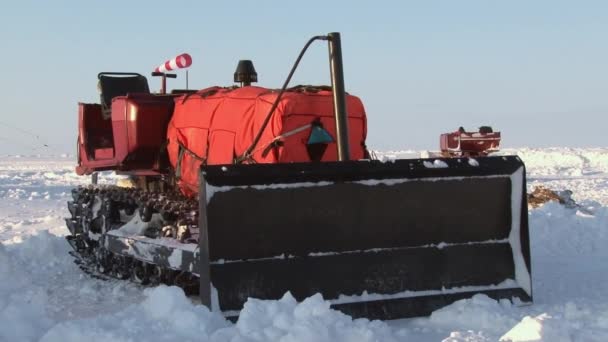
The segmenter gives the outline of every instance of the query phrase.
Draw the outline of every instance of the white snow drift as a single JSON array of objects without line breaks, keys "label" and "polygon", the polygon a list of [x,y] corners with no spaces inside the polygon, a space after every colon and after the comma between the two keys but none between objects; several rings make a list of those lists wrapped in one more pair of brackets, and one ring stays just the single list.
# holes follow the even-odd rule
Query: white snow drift
[{"label": "white snow drift", "polygon": [[[162,286],[146,289],[124,282],[95,280],[81,273],[68,254],[70,248],[62,237],[66,232],[62,218],[68,214],[65,205],[73,186],[87,183],[89,179],[74,175],[72,159],[67,157],[2,157],[0,163],[0,341],[240,341],[539,341],[608,341],[608,202],[608,149],[585,149],[557,148],[553,149],[522,149],[503,152],[518,154],[526,164],[529,189],[536,185],[573,190],[573,197],[585,210],[568,209],[552,202],[529,212],[532,252],[533,305],[523,306],[505,300],[498,302],[483,295],[460,301],[434,312],[430,317],[385,322],[354,319],[329,308],[330,303],[317,294],[298,304],[289,293],[277,301],[249,299],[236,325],[192,302],[179,288]],[[406,151],[380,154],[387,161],[394,157],[430,155],[425,153]],[[103,182],[114,183],[118,177],[108,173],[101,176]]]}]

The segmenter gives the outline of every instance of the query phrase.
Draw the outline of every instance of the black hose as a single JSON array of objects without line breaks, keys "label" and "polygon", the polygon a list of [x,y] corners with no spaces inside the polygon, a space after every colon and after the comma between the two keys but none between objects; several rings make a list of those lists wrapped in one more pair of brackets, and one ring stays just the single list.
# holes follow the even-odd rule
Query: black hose
[{"label": "black hose", "polygon": [[287,88],[289,83],[303,56],[310,45],[316,40],[328,40],[328,36],[315,36],[310,38],[301,51],[292,67],[290,72],[277,96],[269,112],[265,118],[258,132],[249,148],[240,156],[236,158],[235,163],[239,164],[248,159],[255,148],[259,142],[263,133],[269,122],[281,99],[283,94]]}]

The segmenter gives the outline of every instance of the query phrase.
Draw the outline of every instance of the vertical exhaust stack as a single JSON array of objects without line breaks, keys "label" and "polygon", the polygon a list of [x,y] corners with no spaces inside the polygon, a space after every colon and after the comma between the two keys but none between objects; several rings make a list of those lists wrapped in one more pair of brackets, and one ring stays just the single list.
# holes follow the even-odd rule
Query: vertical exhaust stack
[{"label": "vertical exhaust stack", "polygon": [[338,156],[339,161],[346,161],[350,160],[350,152],[347,113],[345,93],[343,65],[340,33],[336,32],[328,33],[328,41],[330,68],[333,96],[336,125]]}]

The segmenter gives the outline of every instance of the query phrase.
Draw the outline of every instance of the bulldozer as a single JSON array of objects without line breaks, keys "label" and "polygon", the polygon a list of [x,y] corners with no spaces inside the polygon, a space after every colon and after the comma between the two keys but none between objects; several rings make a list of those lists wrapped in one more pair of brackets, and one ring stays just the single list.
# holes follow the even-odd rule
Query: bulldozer
[{"label": "bulldozer", "polygon": [[[97,277],[127,279],[143,285],[172,284],[198,296],[202,304],[235,320],[248,298],[279,299],[288,291],[299,301],[319,292],[335,308],[355,318],[394,319],[426,315],[443,306],[479,293],[498,299],[517,299],[524,303],[532,301],[531,268],[527,213],[525,164],[516,156],[492,156],[410,159],[383,161],[371,159],[366,144],[366,113],[361,99],[345,91],[340,33],[313,36],[302,49],[280,90],[254,86],[258,76],[251,61],[240,61],[233,79],[237,85],[208,87],[204,89],[151,93],[146,78],[138,73],[99,73],[100,103],[79,103],[78,174],[83,176],[109,170],[128,177],[130,186],[93,184],[73,189],[66,223],[70,233],[67,237],[77,262],[84,271]],[[328,43],[331,86],[288,86],[307,49],[317,40]],[[164,79],[174,75],[155,72]]]}]

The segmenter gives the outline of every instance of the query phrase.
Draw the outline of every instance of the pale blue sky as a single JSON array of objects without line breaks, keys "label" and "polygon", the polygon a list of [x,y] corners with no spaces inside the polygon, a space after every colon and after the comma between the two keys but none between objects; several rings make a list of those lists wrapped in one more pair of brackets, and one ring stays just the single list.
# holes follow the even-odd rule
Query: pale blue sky
[{"label": "pale blue sky", "polygon": [[[368,112],[368,146],[377,149],[438,149],[438,134],[464,126],[492,125],[503,132],[503,142],[506,147],[581,146],[608,146],[605,130],[608,122],[608,1],[262,1],[29,1],[2,1],[0,16],[0,29],[2,77],[0,81],[0,153],[73,153],[76,139],[77,102],[97,102],[96,75],[99,71],[134,71],[149,75],[153,68],[168,58],[183,52],[191,53],[194,61],[190,71],[190,86],[232,85],[232,75],[238,59],[254,59],[261,86],[279,88],[300,49],[310,36],[335,31],[342,32],[347,91],[361,97]],[[326,45],[318,42],[309,51],[291,84],[325,84],[329,82]],[[183,72],[169,86],[185,87]],[[148,79],[152,88],[158,90],[158,79]],[[51,148],[40,148],[44,142]]]}]

